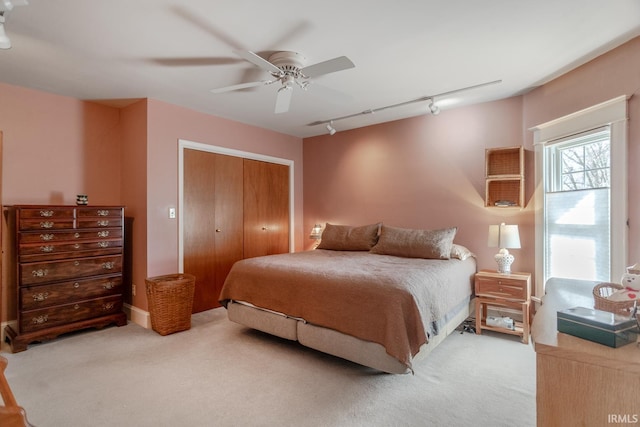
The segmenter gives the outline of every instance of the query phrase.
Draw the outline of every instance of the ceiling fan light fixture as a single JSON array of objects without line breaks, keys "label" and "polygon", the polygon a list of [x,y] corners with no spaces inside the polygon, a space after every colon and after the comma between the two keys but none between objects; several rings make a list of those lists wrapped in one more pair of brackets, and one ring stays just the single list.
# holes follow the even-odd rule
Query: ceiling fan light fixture
[{"label": "ceiling fan light fixture", "polygon": [[326,124],[326,128],[330,135],[334,135],[336,133],[336,129],[333,126],[333,121],[330,121],[332,122]]}]

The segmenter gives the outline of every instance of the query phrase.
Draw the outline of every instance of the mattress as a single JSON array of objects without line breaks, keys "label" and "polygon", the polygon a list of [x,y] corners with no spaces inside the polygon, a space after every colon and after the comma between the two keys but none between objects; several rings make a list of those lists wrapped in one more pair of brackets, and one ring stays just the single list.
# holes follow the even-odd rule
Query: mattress
[{"label": "mattress", "polygon": [[475,258],[439,260],[406,258],[362,252],[316,250],[247,259],[236,263],[229,274],[220,296],[221,303],[228,308],[231,301],[241,301],[249,308],[257,308],[263,310],[247,326],[273,333],[272,328],[262,327],[268,322],[260,317],[279,319],[276,335],[300,341],[301,330],[319,327],[381,346],[389,356],[410,370],[412,359],[430,339],[440,334],[444,326],[469,303],[472,293],[472,279],[476,269]]}]

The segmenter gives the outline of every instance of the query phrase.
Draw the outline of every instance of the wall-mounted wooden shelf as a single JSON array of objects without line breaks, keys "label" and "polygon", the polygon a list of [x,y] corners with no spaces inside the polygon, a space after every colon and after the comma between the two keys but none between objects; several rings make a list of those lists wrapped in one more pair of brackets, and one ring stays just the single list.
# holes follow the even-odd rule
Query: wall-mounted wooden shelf
[{"label": "wall-mounted wooden shelf", "polygon": [[508,208],[518,208],[520,209],[524,207],[524,150],[522,146],[515,147],[495,148],[485,150],[485,156],[486,163],[485,168],[486,187],[485,202],[485,207]]}]

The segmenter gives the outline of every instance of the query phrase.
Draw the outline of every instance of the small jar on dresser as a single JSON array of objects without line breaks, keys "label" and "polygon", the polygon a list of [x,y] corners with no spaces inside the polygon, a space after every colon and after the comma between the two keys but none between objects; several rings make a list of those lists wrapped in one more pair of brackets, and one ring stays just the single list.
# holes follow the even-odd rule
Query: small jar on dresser
[{"label": "small jar on dresser", "polygon": [[123,301],[123,283],[122,279],[124,210],[123,206],[17,205],[5,207],[5,217],[9,238],[14,241],[7,247],[6,268],[15,267],[9,275],[8,288],[15,293],[17,325],[14,329],[11,325],[5,328],[5,334],[13,352],[25,351],[29,343],[52,339],[61,334],[90,327],[100,328],[112,324],[122,326],[127,324],[126,314],[122,311]]}]

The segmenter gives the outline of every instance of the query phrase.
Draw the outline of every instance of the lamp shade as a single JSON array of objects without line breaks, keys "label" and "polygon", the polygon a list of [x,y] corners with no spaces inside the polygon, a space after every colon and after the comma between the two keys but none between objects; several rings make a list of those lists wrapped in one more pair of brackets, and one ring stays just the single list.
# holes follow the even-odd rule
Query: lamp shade
[{"label": "lamp shade", "polygon": [[322,232],[322,226],[319,224],[315,224],[310,233],[309,238],[317,240],[321,238]]},{"label": "lamp shade", "polygon": [[508,248],[520,248],[521,246],[519,236],[518,225],[507,225],[503,223],[499,225],[489,225],[488,245],[489,247]]}]

